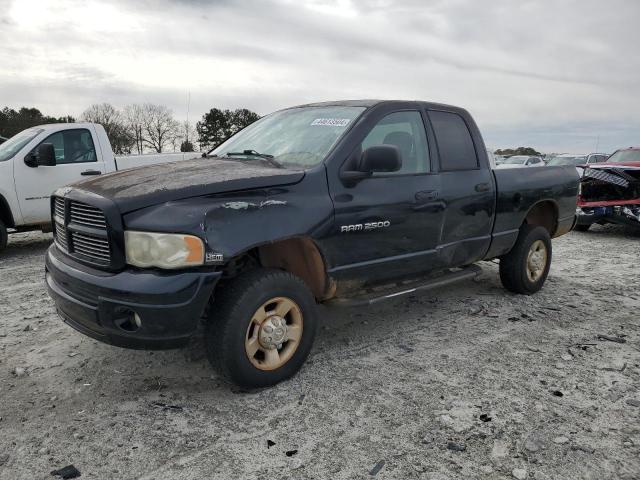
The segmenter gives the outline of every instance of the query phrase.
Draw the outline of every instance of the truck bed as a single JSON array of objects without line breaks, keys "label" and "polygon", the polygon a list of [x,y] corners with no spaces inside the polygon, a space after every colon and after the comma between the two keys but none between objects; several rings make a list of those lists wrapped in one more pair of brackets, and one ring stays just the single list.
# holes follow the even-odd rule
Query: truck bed
[{"label": "truck bed", "polygon": [[493,231],[493,239],[487,258],[494,258],[503,254],[510,250],[516,240],[520,226],[534,205],[541,204],[552,205],[557,215],[557,223],[554,227],[554,237],[566,233],[572,228],[575,217],[579,180],[575,167],[571,166],[546,166],[546,167],[526,169],[505,169],[493,170],[496,187],[496,213]]}]

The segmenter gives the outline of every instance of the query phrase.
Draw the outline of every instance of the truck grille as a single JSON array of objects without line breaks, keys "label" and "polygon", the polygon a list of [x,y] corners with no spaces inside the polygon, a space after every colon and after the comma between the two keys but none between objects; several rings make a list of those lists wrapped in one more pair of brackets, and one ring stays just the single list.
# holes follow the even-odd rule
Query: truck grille
[{"label": "truck grille", "polygon": [[71,256],[90,263],[108,267],[111,263],[111,252],[107,229],[107,223],[103,212],[99,208],[73,200],[66,200],[60,197],[54,198],[53,213],[55,241],[60,248]]}]

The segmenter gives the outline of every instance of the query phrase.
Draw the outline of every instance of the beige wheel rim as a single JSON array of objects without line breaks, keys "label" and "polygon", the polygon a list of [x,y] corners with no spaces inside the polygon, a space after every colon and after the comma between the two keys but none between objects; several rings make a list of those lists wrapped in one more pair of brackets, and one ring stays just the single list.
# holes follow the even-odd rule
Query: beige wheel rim
[{"label": "beige wheel rim", "polygon": [[548,255],[547,249],[545,243],[541,240],[537,240],[530,247],[527,258],[527,276],[531,282],[536,282],[541,278],[546,268]]},{"label": "beige wheel rim", "polygon": [[274,370],[280,368],[293,356],[301,341],[303,329],[303,317],[300,307],[292,300],[285,297],[274,297],[259,307],[253,315],[245,336],[245,351],[251,363],[260,370]]}]

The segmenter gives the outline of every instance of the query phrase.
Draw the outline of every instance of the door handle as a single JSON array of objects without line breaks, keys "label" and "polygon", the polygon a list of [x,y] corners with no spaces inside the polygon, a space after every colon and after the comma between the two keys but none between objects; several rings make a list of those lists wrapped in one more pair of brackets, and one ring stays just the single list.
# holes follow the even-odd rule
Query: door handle
[{"label": "door handle", "polygon": [[490,190],[490,184],[488,183],[480,183],[476,185],[475,186],[475,191],[480,192],[486,192]]},{"label": "door handle", "polygon": [[434,190],[429,190],[431,191],[420,191],[415,194],[415,197],[416,201],[429,201],[434,200],[438,198],[438,191]]},{"label": "door handle", "polygon": [[82,174],[80,175],[84,176],[97,175],[101,175],[102,172],[97,170],[86,170],[80,173]]}]

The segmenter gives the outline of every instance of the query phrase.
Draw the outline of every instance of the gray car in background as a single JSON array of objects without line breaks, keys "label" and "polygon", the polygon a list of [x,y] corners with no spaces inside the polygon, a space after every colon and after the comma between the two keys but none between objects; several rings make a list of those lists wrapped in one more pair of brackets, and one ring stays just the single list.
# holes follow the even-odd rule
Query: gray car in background
[{"label": "gray car in background", "polygon": [[606,162],[608,158],[608,154],[598,153],[592,153],[588,154],[562,154],[554,156],[547,162],[547,165],[552,166],[556,166],[571,165],[575,166],[579,175],[582,176],[585,165]]},{"label": "gray car in background", "polygon": [[541,157],[537,156],[521,155],[514,155],[504,160],[497,165],[495,169],[517,168],[540,167],[544,166],[545,164]]}]

